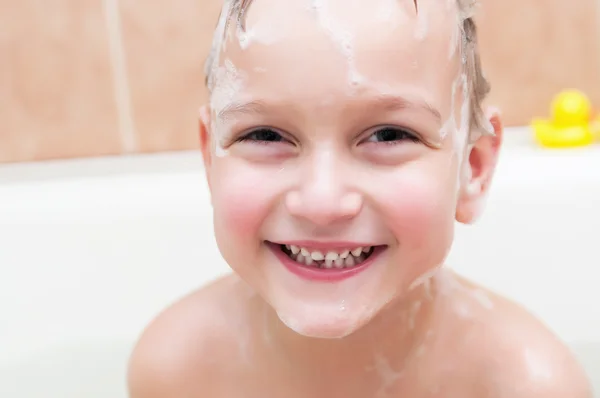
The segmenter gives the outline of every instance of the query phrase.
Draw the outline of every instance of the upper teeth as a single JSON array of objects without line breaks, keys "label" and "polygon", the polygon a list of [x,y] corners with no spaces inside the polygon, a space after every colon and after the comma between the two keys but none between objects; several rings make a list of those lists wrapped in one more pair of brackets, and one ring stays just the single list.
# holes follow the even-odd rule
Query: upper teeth
[{"label": "upper teeth", "polygon": [[[366,255],[371,251],[372,247],[359,247],[352,249],[348,249],[337,251],[331,250],[327,251],[313,250],[306,248],[293,245],[286,245],[286,247],[292,254],[293,258],[297,261],[307,265],[315,264],[317,266],[321,266],[325,268],[337,268],[350,267],[363,261]],[[321,263],[313,263],[315,262],[323,262]]]},{"label": "upper teeth", "polygon": [[291,251],[295,255],[301,253],[302,256],[307,257],[311,257],[315,261],[329,260],[334,261],[339,258],[345,259],[351,254],[355,257],[359,257],[363,253],[368,253],[371,249],[371,247],[360,247],[350,250],[332,251],[334,250],[327,251],[311,250],[306,248],[293,245],[286,245],[286,248]]}]

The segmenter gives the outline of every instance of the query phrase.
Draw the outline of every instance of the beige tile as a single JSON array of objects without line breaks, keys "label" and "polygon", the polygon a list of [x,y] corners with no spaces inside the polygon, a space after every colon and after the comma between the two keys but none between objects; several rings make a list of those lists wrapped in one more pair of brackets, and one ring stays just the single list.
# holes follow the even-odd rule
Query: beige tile
[{"label": "beige tile", "polygon": [[123,0],[121,4],[124,43],[129,74],[135,128],[139,142],[139,149],[144,152],[198,148],[197,133],[198,109],[205,99],[203,65],[220,8],[220,1],[179,0],[175,2],[164,0],[150,2],[143,0]]},{"label": "beige tile", "polygon": [[533,116],[546,116],[552,97],[561,89],[574,88],[584,90],[593,101],[596,107],[600,109],[600,37],[598,7],[598,0],[579,0],[572,2],[561,0],[484,0],[479,16],[481,50],[485,71],[492,84],[492,91],[488,102],[499,106],[503,111],[507,125],[520,125],[528,123]]},{"label": "beige tile", "polygon": [[120,146],[107,45],[105,24],[101,0],[55,0],[46,2],[30,0],[0,0],[0,52],[2,60],[0,64],[0,162],[13,162],[68,157],[91,156],[120,153]]},{"label": "beige tile", "polygon": [[[206,100],[202,66],[208,50],[221,2],[217,0],[190,0],[166,1],[118,0],[120,18],[118,42],[124,55],[123,73],[119,74],[114,52],[109,51],[107,25],[102,0],[56,0],[49,2],[0,0],[0,124],[0,162],[87,156],[122,153],[126,127],[122,122],[130,115],[138,150],[144,152],[197,148],[197,107]],[[537,1],[533,0],[485,0],[479,17],[482,55],[486,72],[493,85],[489,103],[501,106],[508,125],[526,124],[534,115],[545,115],[552,96],[561,89],[571,87],[584,89],[600,109],[600,36],[597,0],[582,0],[572,3],[556,0]],[[123,77],[124,90],[114,90],[117,77]]]},{"label": "beige tile", "polygon": [[[600,106],[600,34],[597,23],[599,19],[596,0],[583,0],[570,4],[556,0],[546,0],[543,5],[534,0],[485,0],[480,15],[481,48],[485,69],[493,84],[492,92],[488,102],[502,107],[507,125],[523,125],[536,115],[545,115],[552,97],[561,89],[574,87],[586,91],[596,105]],[[203,81],[202,65],[207,53],[220,6],[221,0],[180,0],[172,6],[164,0],[150,3],[139,0],[121,1],[124,45],[126,51],[135,126],[142,151],[151,151],[196,148],[197,107],[207,99]]]}]

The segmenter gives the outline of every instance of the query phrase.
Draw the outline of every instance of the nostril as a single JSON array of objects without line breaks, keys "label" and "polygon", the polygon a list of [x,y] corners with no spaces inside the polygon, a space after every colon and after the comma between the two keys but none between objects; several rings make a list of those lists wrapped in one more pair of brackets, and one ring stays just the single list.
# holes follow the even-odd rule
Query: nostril
[{"label": "nostril", "polygon": [[297,191],[288,193],[284,199],[287,210],[292,216],[309,220],[313,223],[320,225],[325,225],[333,223],[337,221],[354,218],[360,213],[363,203],[363,199],[360,194],[352,192],[339,195],[323,196],[304,195]]},{"label": "nostril", "polygon": [[296,191],[287,194],[284,200],[287,208],[289,212],[293,215],[300,215],[303,202],[300,193]]},{"label": "nostril", "polygon": [[349,216],[353,216],[359,213],[362,207],[362,198],[360,194],[356,193],[349,193],[342,198],[340,205],[340,212],[344,215]]}]

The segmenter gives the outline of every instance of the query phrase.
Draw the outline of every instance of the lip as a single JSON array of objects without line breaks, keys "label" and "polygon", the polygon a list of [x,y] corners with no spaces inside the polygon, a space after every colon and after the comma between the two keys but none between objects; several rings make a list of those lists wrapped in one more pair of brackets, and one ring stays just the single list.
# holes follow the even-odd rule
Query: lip
[{"label": "lip", "polygon": [[[374,264],[382,253],[387,249],[387,246],[374,246],[373,251],[369,257],[363,262],[352,268],[338,269],[334,268],[330,269],[324,269],[304,266],[294,261],[285,254],[280,248],[280,244],[271,242],[265,242],[268,247],[284,266],[291,272],[301,278],[310,281],[328,283],[335,283],[352,277],[364,271]],[[290,244],[318,249],[320,244],[322,248],[334,248],[335,246],[328,243],[306,242],[285,243],[284,244]],[[349,246],[343,241],[343,246],[339,248],[358,247],[362,246],[354,243]]]},{"label": "lip", "polygon": [[304,240],[302,241],[268,242],[273,243],[277,245],[292,245],[300,247],[308,248],[316,250],[333,250],[352,249],[360,247],[375,247],[380,246],[375,244],[362,242],[338,241],[333,242],[311,241]]}]

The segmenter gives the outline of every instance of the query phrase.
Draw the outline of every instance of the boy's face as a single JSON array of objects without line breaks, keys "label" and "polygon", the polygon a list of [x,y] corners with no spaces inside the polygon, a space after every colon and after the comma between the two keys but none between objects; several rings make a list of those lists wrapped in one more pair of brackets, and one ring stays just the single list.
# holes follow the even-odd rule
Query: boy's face
[{"label": "boy's face", "polygon": [[202,110],[201,138],[214,209],[215,232],[221,252],[233,269],[274,307],[282,321],[301,334],[324,337],[344,337],[364,325],[389,302],[402,296],[443,263],[452,243],[454,219],[470,223],[487,188],[496,159],[498,138],[485,137],[467,148],[467,125],[462,70],[457,46],[458,18],[454,4],[445,0],[419,1],[417,14],[413,0],[372,0],[367,7],[363,0],[298,1],[254,0],[247,16],[246,34],[236,33],[236,24],[232,22],[222,55],[210,107]]}]

